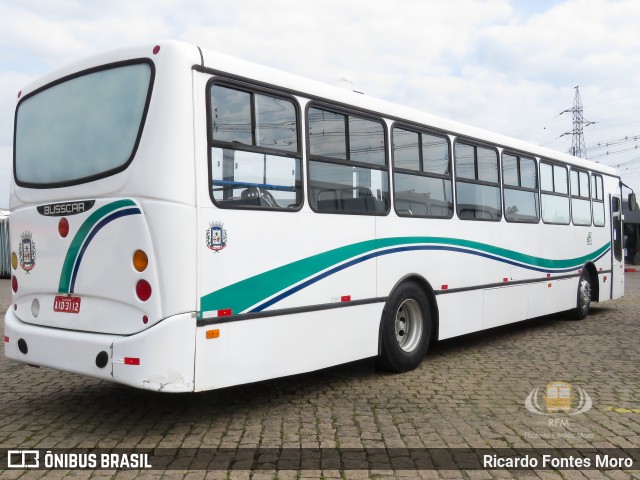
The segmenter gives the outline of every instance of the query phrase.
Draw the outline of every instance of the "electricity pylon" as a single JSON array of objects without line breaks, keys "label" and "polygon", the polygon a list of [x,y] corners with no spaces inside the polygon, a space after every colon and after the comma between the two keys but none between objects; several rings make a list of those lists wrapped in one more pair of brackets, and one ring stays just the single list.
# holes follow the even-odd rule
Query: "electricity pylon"
[{"label": "electricity pylon", "polygon": [[579,91],[579,86],[576,86],[573,107],[562,112],[559,114],[561,115],[565,113],[572,113],[573,117],[573,127],[572,131],[563,133],[560,137],[567,135],[572,135],[572,145],[569,153],[574,156],[587,159],[584,137],[584,127],[592,124],[596,122],[585,121],[583,115],[583,108]]}]

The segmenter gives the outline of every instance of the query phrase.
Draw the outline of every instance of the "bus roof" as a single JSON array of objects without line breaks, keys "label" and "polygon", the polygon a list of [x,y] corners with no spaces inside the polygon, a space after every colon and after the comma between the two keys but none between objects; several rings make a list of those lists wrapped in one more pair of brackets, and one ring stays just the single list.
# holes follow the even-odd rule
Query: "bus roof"
[{"label": "bus roof", "polygon": [[617,176],[618,172],[615,168],[587,160],[517,139],[424,112],[352,91],[243,60],[213,51],[202,49],[203,67],[212,71],[229,74],[244,78],[250,81],[285,89],[291,93],[313,99],[323,100],[357,108],[394,120],[402,120],[439,130],[455,135],[477,140],[515,151],[553,160],[558,160],[579,167]]}]

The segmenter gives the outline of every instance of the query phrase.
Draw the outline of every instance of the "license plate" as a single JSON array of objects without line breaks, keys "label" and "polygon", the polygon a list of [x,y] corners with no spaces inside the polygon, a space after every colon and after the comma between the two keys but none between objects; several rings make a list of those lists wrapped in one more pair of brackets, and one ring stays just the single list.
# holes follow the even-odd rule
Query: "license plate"
[{"label": "license plate", "polygon": [[78,314],[80,310],[80,305],[81,299],[80,297],[60,296],[56,296],[54,300],[54,304],[53,308],[55,312],[71,313]]}]

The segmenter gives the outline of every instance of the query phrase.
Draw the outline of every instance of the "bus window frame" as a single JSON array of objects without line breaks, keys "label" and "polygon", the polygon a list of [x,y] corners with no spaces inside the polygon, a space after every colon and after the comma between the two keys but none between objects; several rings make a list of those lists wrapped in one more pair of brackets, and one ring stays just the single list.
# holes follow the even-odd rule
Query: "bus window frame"
[{"label": "bus window frame", "polygon": [[[452,156],[453,176],[455,187],[454,193],[455,201],[454,207],[457,218],[464,221],[501,222],[504,218],[503,205],[502,176],[500,151],[496,145],[477,140],[469,137],[456,136],[452,144]],[[460,216],[458,196],[458,182],[466,183],[483,186],[496,187],[500,197],[498,202],[500,209],[500,217],[496,219],[474,218],[464,218]],[[474,167],[476,177],[478,170],[477,148],[482,148],[494,151],[496,152],[497,172],[498,177],[496,183],[475,179],[471,179],[463,177],[458,177],[455,148],[456,143],[476,148],[474,149]]]},{"label": "bus window frame", "polygon": [[[589,171],[585,169],[569,165],[569,192],[571,208],[571,222],[574,226],[593,227],[593,203],[591,197],[591,175]],[[589,223],[582,224],[574,222],[573,207],[573,201],[574,199],[578,200],[589,201]],[[587,190],[588,188],[587,196],[580,195],[580,173],[587,173]],[[572,185],[571,176],[573,172],[576,172],[578,185],[578,194],[574,195]]]},{"label": "bus window frame", "polygon": [[[542,184],[541,173],[539,174],[540,178],[540,195],[539,199],[540,203],[540,207],[541,219],[544,224],[553,225],[558,225],[567,226],[572,224],[571,200],[570,185],[570,179],[569,168],[570,164],[566,163],[562,163],[544,158],[540,158],[538,165],[538,171],[541,172],[542,163],[554,167],[559,167],[564,168],[567,174],[567,194],[559,193],[555,191],[555,176],[552,168],[552,179],[554,191],[547,191],[542,189]],[[543,213],[542,200],[543,195],[549,195],[563,197],[568,199],[569,211],[569,219],[567,223],[553,222],[545,221]]]},{"label": "bus window frame", "polygon": [[[389,129],[384,117],[376,115],[354,108],[347,108],[328,101],[312,99],[305,104],[304,118],[306,163],[305,165],[307,186],[311,186],[311,172],[310,163],[314,161],[323,163],[382,171],[387,173],[387,188],[388,204],[386,210],[379,212],[373,212],[369,213],[363,212],[331,210],[319,210],[313,206],[311,196],[311,187],[307,188],[307,201],[310,208],[314,213],[334,215],[379,216],[387,216],[391,210],[391,205],[393,201],[391,190],[391,173],[390,168],[389,145],[390,140]],[[309,112],[310,108],[314,108],[345,116],[345,125],[346,159],[335,158],[311,153],[311,146],[309,136]],[[349,144],[349,115],[378,123],[383,127],[384,157],[384,164],[380,165],[369,163],[349,160],[350,153]]]},{"label": "bus window frame", "polygon": [[[540,223],[542,219],[541,191],[541,187],[539,163],[539,158],[531,154],[524,152],[520,152],[509,149],[503,149],[500,156],[500,167],[502,175],[501,179],[502,191],[503,215],[506,222],[511,223],[528,224],[535,225]],[[537,193],[537,197],[538,217],[536,221],[510,220],[506,214],[505,193],[505,189],[509,189]],[[521,169],[520,163],[522,158],[529,160],[533,160],[536,176],[536,188],[508,185],[504,181],[504,156],[507,155],[517,158],[518,176],[518,182],[522,184]]]},{"label": "bus window frame", "polygon": [[[218,75],[214,75],[206,83],[205,90],[207,149],[207,177],[208,181],[207,188],[210,199],[215,206],[222,209],[285,212],[299,212],[303,207],[305,202],[304,179],[304,162],[302,144],[302,110],[296,97],[278,90],[264,87],[256,84],[231,79]],[[212,181],[212,148],[226,149],[289,158],[298,159],[300,168],[300,203],[295,207],[273,207],[244,205],[220,204],[213,196]],[[211,96],[211,89],[216,85],[251,94],[257,93],[289,101],[293,104],[296,116],[296,130],[297,151],[288,151],[237,142],[218,141],[213,139],[213,126]],[[253,104],[251,104],[252,142],[255,143],[255,113]]]},{"label": "bus window frame", "polygon": [[[454,189],[453,158],[452,142],[448,134],[438,131],[419,127],[399,121],[394,121],[389,129],[390,133],[389,138],[389,144],[391,155],[391,169],[393,195],[393,209],[397,216],[411,218],[426,218],[440,220],[449,220],[455,216],[456,206],[455,198],[457,193]],[[451,215],[447,216],[419,215],[410,215],[399,212],[396,207],[396,191],[395,173],[445,180],[449,180],[452,194],[451,203]],[[448,167],[449,175],[439,174],[422,170],[416,170],[401,168],[397,168],[395,164],[395,152],[393,140],[393,133],[396,128],[418,134],[420,143],[419,148],[419,162],[421,167],[424,168],[422,135],[425,134],[442,138],[447,142],[448,162]]]},{"label": "bus window frame", "polygon": [[[136,156],[146,123],[155,84],[156,69],[153,61],[146,57],[108,63],[76,72],[62,77],[44,85],[21,97],[16,106],[14,113],[13,146],[13,178],[16,185],[20,187],[35,189],[63,188],[92,182],[112,176],[127,170]],[[149,85],[137,135],[129,157],[126,162],[117,167],[97,174],[61,182],[54,182],[46,184],[20,181],[17,177],[16,158],[16,142],[18,111],[23,102],[39,93],[55,86],[80,77],[107,70],[145,63],[150,67]]]},{"label": "bus window frame", "polygon": [[[604,185],[603,176],[606,174],[591,172],[591,181],[600,181],[600,188],[603,199],[594,198],[594,195],[597,195],[597,184],[595,189],[590,185],[592,190],[591,197],[592,221],[592,225],[597,228],[604,228],[606,225],[606,213],[604,195]],[[602,225],[597,224],[595,220],[594,213],[594,203],[602,204],[603,216],[603,221]]]}]

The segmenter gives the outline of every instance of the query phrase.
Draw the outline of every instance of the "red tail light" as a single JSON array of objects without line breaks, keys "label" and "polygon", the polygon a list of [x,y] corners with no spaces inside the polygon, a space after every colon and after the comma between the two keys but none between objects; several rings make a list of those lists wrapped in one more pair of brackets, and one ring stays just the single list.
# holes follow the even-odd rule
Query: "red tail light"
[{"label": "red tail light", "polygon": [[142,279],[137,282],[136,287],[136,293],[138,297],[141,301],[147,301],[150,297],[152,293],[152,289],[150,285],[147,281]]},{"label": "red tail light", "polygon": [[18,287],[18,283],[17,279],[14,274],[14,276],[12,276],[12,282],[11,280],[12,289],[14,293],[17,293]]},{"label": "red tail light", "polygon": [[58,225],[58,230],[59,234],[62,238],[66,238],[69,232],[69,224],[67,219],[65,218],[61,218]]}]

